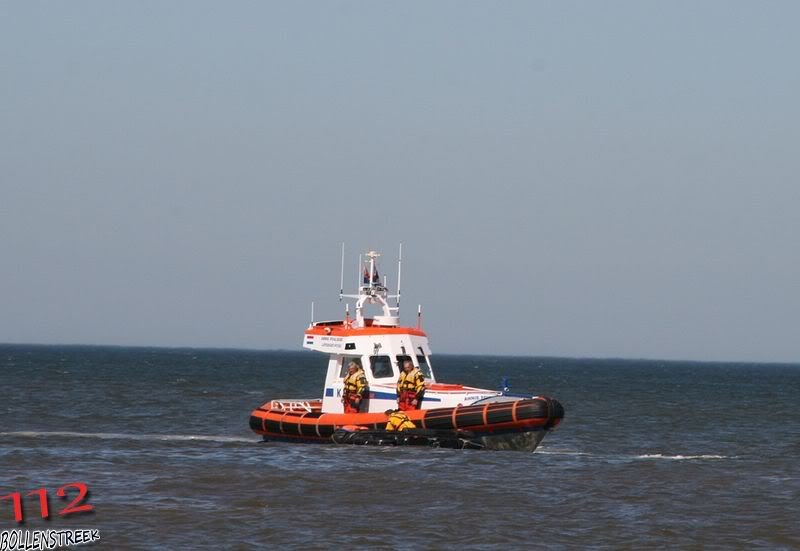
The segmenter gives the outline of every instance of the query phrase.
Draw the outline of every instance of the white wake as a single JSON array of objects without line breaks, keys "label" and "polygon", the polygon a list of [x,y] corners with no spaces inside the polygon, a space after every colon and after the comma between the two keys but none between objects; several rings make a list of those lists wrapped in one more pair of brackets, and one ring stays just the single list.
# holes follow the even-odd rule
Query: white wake
[{"label": "white wake", "polygon": [[583,457],[590,457],[602,459],[613,459],[617,460],[622,459],[637,459],[656,460],[660,459],[669,460],[714,460],[735,459],[735,456],[718,455],[714,454],[690,455],[681,455],[683,454],[670,455],[657,453],[651,454],[621,455],[583,452],[570,450],[548,450],[539,448],[535,453],[538,455],[557,455]]},{"label": "white wake", "polygon": [[717,459],[730,459],[730,456],[706,454],[704,455],[675,455],[653,454],[645,454],[643,455],[634,456],[638,459],[657,459],[680,460],[694,460]]},{"label": "white wake", "polygon": [[41,432],[31,431],[16,431],[14,432],[0,432],[0,436],[7,436],[37,438],[56,437],[81,438],[86,438],[116,440],[155,441],[191,441],[212,442],[229,443],[233,442],[248,443],[258,442],[256,438],[250,439],[239,437],[233,437],[210,435],[185,435],[163,434],[135,434],[113,433],[89,433],[62,431]]}]

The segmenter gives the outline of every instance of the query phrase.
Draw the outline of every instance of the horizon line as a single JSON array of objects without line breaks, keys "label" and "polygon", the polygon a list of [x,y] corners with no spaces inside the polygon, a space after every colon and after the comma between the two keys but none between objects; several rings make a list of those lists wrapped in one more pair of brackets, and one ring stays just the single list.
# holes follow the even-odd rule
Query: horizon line
[{"label": "horizon line", "polygon": [[[564,356],[520,354],[498,354],[439,352],[431,356],[458,356],[512,358],[536,358],[566,360],[622,361],[627,362],[643,361],[650,362],[710,364],[742,364],[798,366],[800,362],[779,361],[775,360],[766,361],[746,360],[713,360],[673,359],[638,357],[628,357],[610,356],[604,357],[582,356]],[[261,352],[305,353],[314,351],[301,349],[235,347],[237,346],[204,346],[105,344],[68,343],[0,342],[0,346],[60,347],[127,348],[175,350],[236,351]]]}]

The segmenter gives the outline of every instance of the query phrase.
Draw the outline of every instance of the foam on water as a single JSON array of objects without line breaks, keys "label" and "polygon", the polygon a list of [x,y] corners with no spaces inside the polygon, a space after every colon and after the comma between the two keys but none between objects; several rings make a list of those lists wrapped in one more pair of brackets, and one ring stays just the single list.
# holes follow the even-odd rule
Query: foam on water
[{"label": "foam on water", "polygon": [[596,454],[585,452],[563,450],[547,450],[539,448],[535,453],[542,455],[554,455],[577,456],[595,456]]},{"label": "foam on water", "polygon": [[731,459],[735,459],[735,456],[733,457],[722,455],[705,454],[701,455],[675,455],[653,454],[645,454],[634,456],[638,459],[655,459],[678,460],[712,460]]},{"label": "foam on water", "polygon": [[257,437],[249,438],[208,435],[147,434],[103,433],[86,433],[66,431],[52,431],[48,432],[28,431],[13,431],[11,432],[0,432],[0,436],[36,438],[56,437],[77,438],[89,438],[107,440],[163,441],[201,441],[225,443],[256,443],[260,441]]},{"label": "foam on water", "polygon": [[595,453],[564,450],[550,450],[540,449],[535,452],[540,455],[572,456],[577,457],[588,457],[604,459],[655,459],[678,460],[712,460],[733,459],[737,456],[731,456],[712,454],[686,455],[679,454],[675,455],[670,455],[657,453],[649,454],[635,454],[631,455],[611,454]]}]

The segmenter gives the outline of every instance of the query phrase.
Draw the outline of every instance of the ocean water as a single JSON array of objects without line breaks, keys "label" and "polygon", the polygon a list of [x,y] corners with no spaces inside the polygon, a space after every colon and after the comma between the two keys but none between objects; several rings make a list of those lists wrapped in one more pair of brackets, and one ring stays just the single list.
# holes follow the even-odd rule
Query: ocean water
[{"label": "ocean water", "polygon": [[[567,417],[535,453],[263,443],[247,428],[250,411],[270,398],[317,397],[323,388],[325,357],[313,353],[216,350],[1,345],[0,350],[0,495],[46,488],[50,493],[51,520],[41,520],[35,498],[24,498],[25,525],[15,523],[10,500],[0,501],[0,530],[100,529],[99,547],[114,549],[223,549],[363,547],[370,548],[542,548],[800,549],[800,365],[776,365],[468,356],[434,356],[438,380],[496,388],[504,375],[510,377],[514,391],[554,396],[563,403]],[[93,512],[59,517],[65,502],[55,496],[56,488],[73,481],[88,484]]]}]

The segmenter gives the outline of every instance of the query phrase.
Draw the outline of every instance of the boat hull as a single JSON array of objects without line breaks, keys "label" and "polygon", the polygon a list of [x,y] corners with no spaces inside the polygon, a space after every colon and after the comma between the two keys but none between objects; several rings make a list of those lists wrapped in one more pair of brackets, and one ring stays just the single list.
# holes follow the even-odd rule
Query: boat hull
[{"label": "boat hull", "polygon": [[[535,450],[548,430],[555,428],[564,417],[564,409],[558,401],[547,397],[534,397],[501,402],[406,412],[411,421],[421,430],[436,431],[458,438],[466,437],[473,447],[496,450]],[[322,413],[320,405],[303,402],[305,406],[301,408],[276,407],[274,400],[251,413],[250,428],[266,440],[301,442],[334,442],[334,433],[347,426],[353,430],[366,430],[379,433],[384,431],[387,420],[386,413],[358,413],[354,414]]]},{"label": "boat hull", "polygon": [[372,430],[352,430],[338,429],[332,436],[333,443],[341,445],[348,445],[399,446],[409,446],[456,449],[481,449],[482,445],[470,439],[471,434],[460,431],[440,431],[421,429],[415,429],[400,431]]},{"label": "boat hull", "polygon": [[536,431],[516,432],[511,433],[490,435],[475,438],[474,442],[482,447],[482,449],[493,450],[512,450],[533,452],[539,445],[546,434],[547,430],[540,430]]},{"label": "boat hull", "polygon": [[332,436],[332,440],[335,444],[344,445],[405,446],[422,446],[436,448],[463,449],[509,450],[533,452],[538,446],[546,434],[546,430],[518,432],[504,434],[480,436],[464,431],[435,431],[423,429],[413,429],[404,431],[368,430],[352,430],[338,429]]}]

